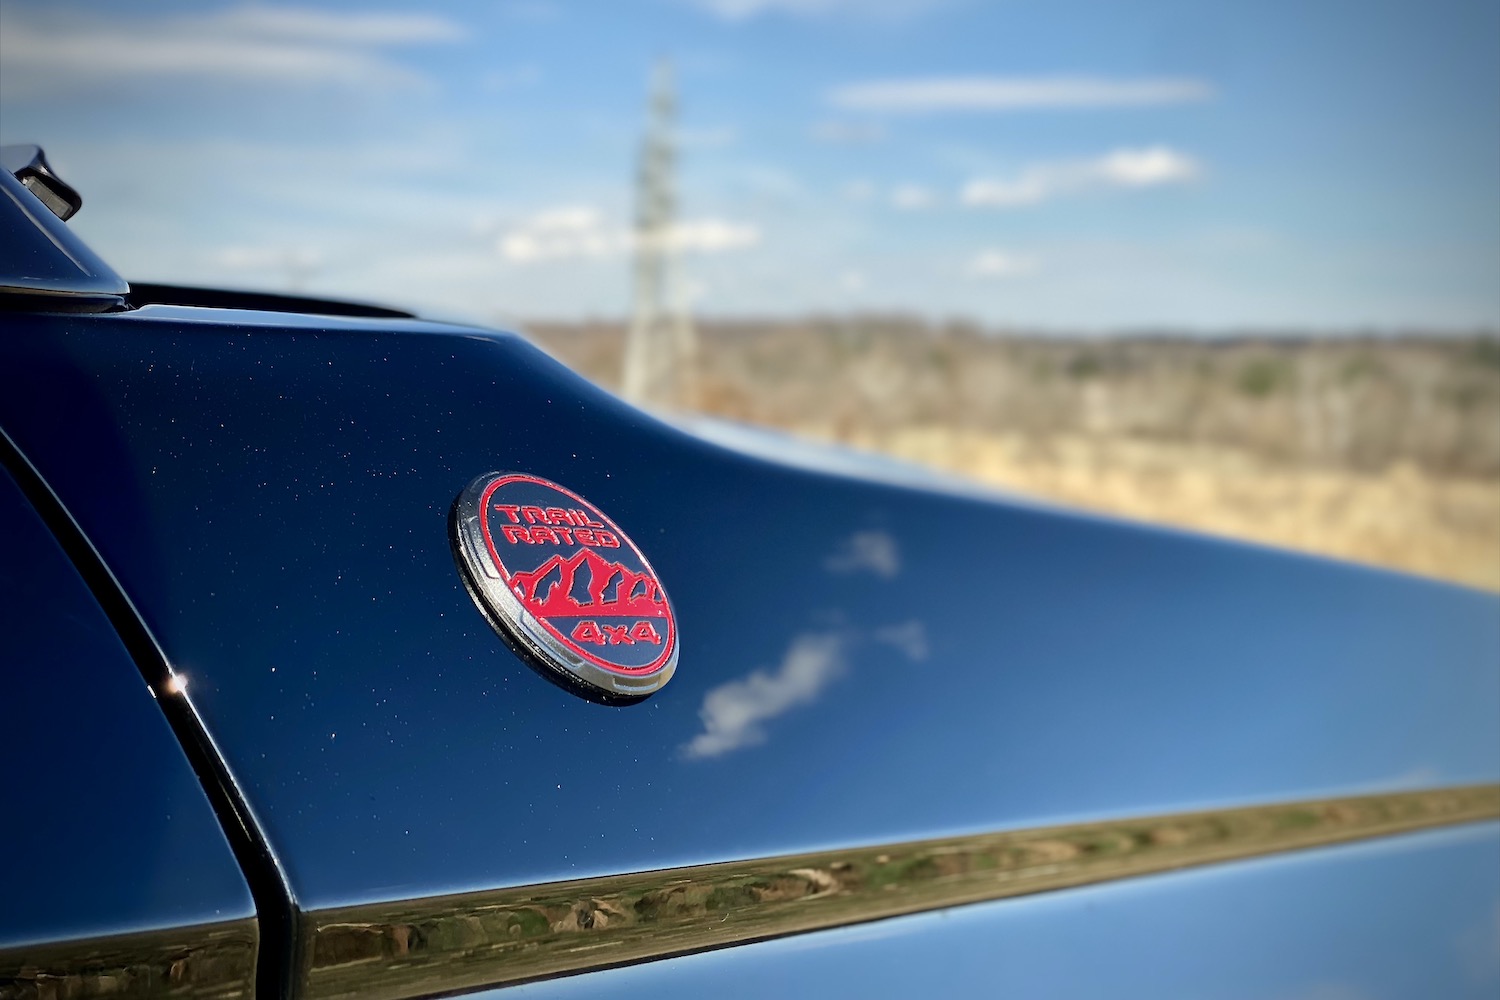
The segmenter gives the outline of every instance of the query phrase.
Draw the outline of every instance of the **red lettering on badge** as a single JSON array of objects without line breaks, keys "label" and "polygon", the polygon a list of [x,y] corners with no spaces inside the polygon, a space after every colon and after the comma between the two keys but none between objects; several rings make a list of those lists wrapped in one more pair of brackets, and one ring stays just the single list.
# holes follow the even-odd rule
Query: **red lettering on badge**
[{"label": "red lettering on badge", "polygon": [[622,677],[645,678],[664,670],[669,677],[677,659],[675,617],[652,567],[626,534],[584,499],[554,483],[526,474],[503,474],[491,479],[477,499],[478,529],[506,593],[517,604],[518,629],[531,629],[539,655],[547,655],[547,642],[562,645],[573,656],[596,668]]},{"label": "red lettering on badge", "polygon": [[606,625],[601,626],[605,633],[607,641],[612,644],[634,644],[634,639],[629,635],[629,625]]},{"label": "red lettering on badge", "polygon": [[573,639],[579,642],[585,642],[595,644],[602,644],[606,641],[595,621],[586,620],[579,623],[573,630],[571,634]]},{"label": "red lettering on badge", "polygon": [[660,645],[663,639],[650,621],[642,620],[632,624],[618,625],[604,624],[591,620],[585,620],[578,623],[569,634],[574,640],[599,645],[632,645],[638,642]]}]

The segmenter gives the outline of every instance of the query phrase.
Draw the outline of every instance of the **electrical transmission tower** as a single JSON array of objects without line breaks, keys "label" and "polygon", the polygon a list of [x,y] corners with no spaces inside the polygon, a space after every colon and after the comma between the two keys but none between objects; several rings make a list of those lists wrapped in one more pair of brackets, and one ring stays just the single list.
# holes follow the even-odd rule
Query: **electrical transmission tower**
[{"label": "electrical transmission tower", "polygon": [[676,218],[674,129],[676,100],[670,63],[663,62],[657,65],[653,77],[650,118],[642,148],[637,184],[634,253],[633,316],[625,347],[623,382],[624,395],[633,402],[675,408],[692,408],[697,402],[697,338],[687,309],[680,271]]}]

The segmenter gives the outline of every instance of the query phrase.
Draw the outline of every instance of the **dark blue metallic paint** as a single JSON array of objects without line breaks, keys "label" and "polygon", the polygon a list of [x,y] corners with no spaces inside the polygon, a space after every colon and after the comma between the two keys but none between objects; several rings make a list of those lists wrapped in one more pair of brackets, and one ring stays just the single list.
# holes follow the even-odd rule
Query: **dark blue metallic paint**
[{"label": "dark blue metallic paint", "polygon": [[[1500,770],[1500,602],[1493,596],[1352,566],[1045,509],[864,483],[777,466],[711,446],[626,407],[512,337],[430,324],[152,307],[114,317],[35,317],[0,339],[0,423],[30,456],[113,568],[176,668],[192,678],[194,701],[259,815],[304,908],[1097,817],[1342,793],[1496,780]],[[639,706],[595,706],[540,680],[502,645],[465,594],[449,551],[445,521],[454,495],[477,474],[496,468],[532,471],[589,497],[640,544],[672,595],[681,625],[682,663],[672,684]]]},{"label": "dark blue metallic paint", "polygon": [[74,309],[92,311],[123,307],[128,285],[7,169],[0,169],[0,308]]},{"label": "dark blue metallic paint", "polygon": [[251,897],[205,795],[145,683],[104,614],[47,527],[8,474],[0,468],[0,669],[5,683],[0,699],[0,798],[4,811],[0,856],[0,949],[37,942],[212,923],[255,916]]}]

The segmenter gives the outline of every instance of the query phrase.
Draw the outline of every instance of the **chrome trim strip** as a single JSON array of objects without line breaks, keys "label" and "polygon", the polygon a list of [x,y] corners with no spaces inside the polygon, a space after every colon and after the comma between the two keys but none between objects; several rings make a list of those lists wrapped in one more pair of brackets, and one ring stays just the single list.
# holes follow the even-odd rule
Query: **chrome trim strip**
[{"label": "chrome trim strip", "polygon": [[1500,817],[1500,785],[1484,785],[1141,817],[600,877],[405,901],[320,910],[306,914],[301,995],[317,998],[359,997],[394,1000],[543,978],[888,917],[1189,867]]},{"label": "chrome trim strip", "polygon": [[40,998],[107,997],[127,1000],[167,996],[197,1000],[227,1000],[254,997],[258,934],[256,919],[248,918],[236,921],[5,948],[0,948],[0,998]]}]

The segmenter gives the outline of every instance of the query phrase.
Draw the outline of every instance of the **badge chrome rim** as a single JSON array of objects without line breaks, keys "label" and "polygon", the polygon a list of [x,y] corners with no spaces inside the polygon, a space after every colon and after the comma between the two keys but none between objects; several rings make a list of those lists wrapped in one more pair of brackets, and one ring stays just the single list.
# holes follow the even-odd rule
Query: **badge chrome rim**
[{"label": "badge chrome rim", "polygon": [[[641,698],[660,689],[674,674],[678,658],[677,626],[674,609],[656,571],[635,542],[595,505],[568,488],[539,476],[517,472],[491,472],[474,479],[456,499],[452,524],[453,547],[472,597],[496,631],[554,676],[575,687],[581,685],[587,692],[627,698]],[[543,617],[532,613],[513,589],[513,576],[535,571],[507,565],[498,550],[489,524],[494,512],[487,508],[496,490],[518,482],[557,492],[598,520],[640,564],[660,594],[666,631],[661,654],[646,665],[636,667],[613,664],[601,657],[590,656]],[[579,545],[600,555],[595,546]]]}]

